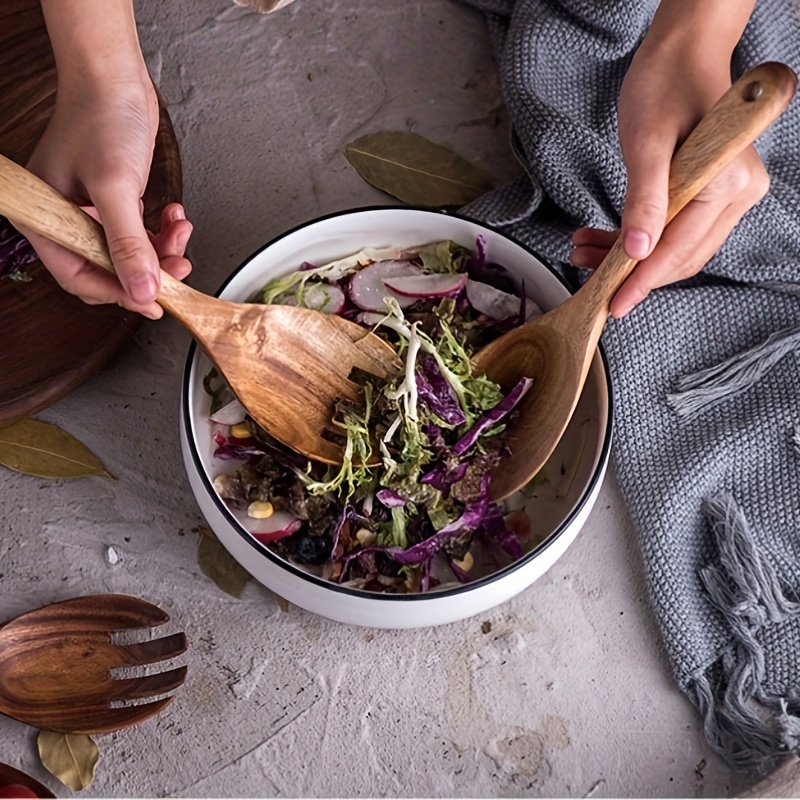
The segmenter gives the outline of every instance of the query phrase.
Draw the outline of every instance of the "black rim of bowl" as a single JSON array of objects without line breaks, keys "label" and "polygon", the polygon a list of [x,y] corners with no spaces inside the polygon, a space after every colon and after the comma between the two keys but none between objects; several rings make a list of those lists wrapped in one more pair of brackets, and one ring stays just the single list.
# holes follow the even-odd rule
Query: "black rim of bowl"
[{"label": "black rim of bowl", "polygon": [[[275,554],[246,531],[219,496],[207,474],[195,442],[189,399],[191,370],[198,348],[196,341],[191,341],[187,357],[182,384],[182,410],[186,435],[195,467],[206,490],[214,503],[238,534],[259,555],[265,557],[278,567],[303,580],[320,587],[362,599],[372,599],[384,602],[403,602],[430,601],[438,598],[463,594],[497,581],[520,569],[555,544],[581,512],[600,480],[609,457],[613,425],[613,400],[608,361],[601,342],[598,348],[603,366],[608,402],[607,424],[598,462],[580,498],[568,515],[550,535],[530,551],[512,563],[479,579],[446,589],[434,589],[425,593],[391,594],[357,589],[326,580],[310,573]],[[354,208],[330,213],[300,224],[278,235],[249,255],[228,277],[214,295],[219,296],[242,269],[259,254],[279,241],[301,230],[328,219],[372,211],[416,211],[456,218],[488,229],[512,242],[536,258],[568,291],[573,292],[560,274],[544,259],[532,249],[514,237],[494,226],[460,213],[414,206],[400,206],[387,204]]]}]

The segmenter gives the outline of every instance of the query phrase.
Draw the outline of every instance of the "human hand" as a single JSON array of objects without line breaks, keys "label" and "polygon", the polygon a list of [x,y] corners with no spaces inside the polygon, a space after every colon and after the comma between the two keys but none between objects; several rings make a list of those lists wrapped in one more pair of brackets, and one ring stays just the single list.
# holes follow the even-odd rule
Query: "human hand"
[{"label": "human hand", "polygon": [[108,80],[84,83],[79,90],[61,89],[53,116],[28,164],[28,168],[102,221],[117,274],[113,275],[46,239],[30,234],[30,240],[45,265],[63,288],[89,303],[114,303],[152,318],[159,318],[163,312],[154,301],[159,289],[159,266],[181,279],[189,273],[191,265],[182,257],[192,228],[177,203],[164,211],[161,232],[154,237],[144,229],[140,200],[148,179],[158,121],[158,102],[150,79],[144,72],[139,80]]},{"label": "human hand", "polygon": [[[629,256],[640,262],[613,298],[610,310],[614,317],[623,317],[655,288],[698,274],[723,243],[742,216],[766,194],[770,180],[753,146],[745,151],[674,218],[665,229],[670,162],[675,150],[730,85],[730,51],[724,44],[739,36],[721,36],[716,19],[704,19],[693,25],[682,15],[657,19],[634,58],[623,83],[619,101],[619,136],[629,180],[619,233],[581,227],[573,236],[572,263],[579,267],[596,268],[619,234]],[[718,37],[712,41],[703,34],[716,31]],[[668,12],[670,3],[663,4]]]}]

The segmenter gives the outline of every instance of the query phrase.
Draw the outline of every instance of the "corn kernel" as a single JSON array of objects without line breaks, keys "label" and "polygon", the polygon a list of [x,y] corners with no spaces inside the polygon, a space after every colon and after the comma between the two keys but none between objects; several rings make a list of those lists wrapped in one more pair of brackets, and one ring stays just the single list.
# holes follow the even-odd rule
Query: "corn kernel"
[{"label": "corn kernel", "polygon": [[375,543],[377,537],[375,533],[366,528],[360,528],[355,535],[356,540],[364,547],[368,547]]},{"label": "corn kernel", "polygon": [[453,560],[453,563],[464,572],[469,572],[472,568],[474,564],[474,559],[471,552],[468,551],[462,560]]},{"label": "corn kernel", "polygon": [[236,438],[250,438],[252,434],[249,427],[246,423],[239,423],[232,426],[230,430],[231,437]]},{"label": "corn kernel", "polygon": [[271,517],[274,511],[273,505],[267,501],[254,501],[249,504],[247,511],[249,517],[257,519],[265,519]]}]

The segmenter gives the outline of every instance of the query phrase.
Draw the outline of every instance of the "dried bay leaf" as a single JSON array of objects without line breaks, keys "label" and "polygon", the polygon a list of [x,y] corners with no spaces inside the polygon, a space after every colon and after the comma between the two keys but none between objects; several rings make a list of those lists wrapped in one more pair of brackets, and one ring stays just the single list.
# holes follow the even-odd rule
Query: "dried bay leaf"
[{"label": "dried bay leaf", "polygon": [[249,573],[238,563],[224,547],[211,530],[204,526],[200,526],[196,529],[200,536],[198,544],[197,561],[203,573],[209,578],[221,589],[233,597],[239,598],[250,577]]},{"label": "dried bay leaf", "polygon": [[45,478],[73,478],[98,475],[111,478],[110,474],[96,456],[83,444],[73,436],[54,424],[31,418],[22,418],[0,428],[0,464],[18,472]]},{"label": "dried bay leaf", "polygon": [[43,730],[39,732],[37,741],[41,762],[47,770],[73,791],[79,791],[88,787],[92,782],[95,767],[99,757],[99,751],[94,741],[87,735],[68,734]]},{"label": "dried bay leaf", "polygon": [[414,133],[399,131],[368,134],[348,144],[345,150],[346,158],[364,180],[407,204],[428,207],[448,207],[465,205],[492,188],[492,181],[488,175],[451,150]]}]

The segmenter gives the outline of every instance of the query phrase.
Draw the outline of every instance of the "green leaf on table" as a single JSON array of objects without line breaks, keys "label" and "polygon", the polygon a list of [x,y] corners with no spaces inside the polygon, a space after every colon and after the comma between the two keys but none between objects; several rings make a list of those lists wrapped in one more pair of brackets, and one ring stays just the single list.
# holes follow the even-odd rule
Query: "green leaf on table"
[{"label": "green leaf on table", "polygon": [[41,762],[48,771],[69,788],[74,791],[79,791],[88,787],[93,780],[95,767],[99,757],[99,752],[96,744],[89,736],[40,730],[37,741]]},{"label": "green leaf on table", "polygon": [[379,189],[410,205],[429,207],[463,206],[492,188],[492,181],[488,175],[448,148],[434,143],[416,133],[399,131],[368,134],[348,144],[345,150],[346,158],[364,180]]},{"label": "green leaf on table", "polygon": [[97,457],[83,444],[73,436],[56,425],[28,417],[17,420],[0,428],[0,464],[18,472],[45,478],[74,478],[100,475],[108,478],[112,477]]},{"label": "green leaf on table", "polygon": [[209,578],[221,589],[233,597],[239,598],[250,577],[249,573],[241,566],[225,548],[210,529],[204,526],[200,526],[196,529],[199,534],[197,561],[203,573]]}]

